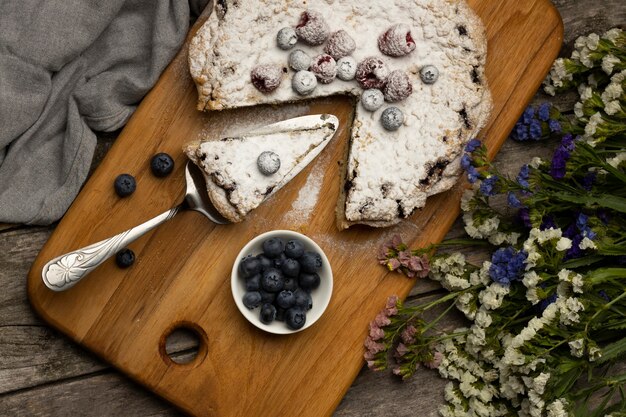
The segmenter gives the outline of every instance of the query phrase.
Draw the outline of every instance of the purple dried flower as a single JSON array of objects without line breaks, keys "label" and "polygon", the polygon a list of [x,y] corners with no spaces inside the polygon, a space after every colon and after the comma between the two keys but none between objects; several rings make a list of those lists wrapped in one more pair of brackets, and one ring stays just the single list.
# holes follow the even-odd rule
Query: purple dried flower
[{"label": "purple dried flower", "polygon": [[403,343],[399,343],[395,350],[394,355],[396,358],[400,358],[404,356],[405,354],[409,352],[409,350],[405,344]]},{"label": "purple dried flower", "polygon": [[407,249],[402,251],[398,253],[398,259],[401,265],[405,267],[408,267],[408,263],[410,259],[412,256],[411,250]]},{"label": "purple dried flower", "polygon": [[525,227],[530,228],[532,227],[532,224],[530,220],[530,212],[528,208],[527,207],[523,207],[518,211],[518,215]]},{"label": "purple dried flower", "polygon": [[593,172],[589,172],[583,177],[581,186],[587,191],[591,191],[592,188],[597,176],[597,173],[592,171]]},{"label": "purple dried flower", "polygon": [[[388,325],[391,324],[391,321],[387,315],[383,312],[382,312],[378,314],[377,315],[372,323],[379,327],[383,327]],[[371,323],[370,326],[372,325]]]},{"label": "purple dried flower", "polygon": [[385,334],[384,330],[376,326],[370,326],[370,331],[369,335],[372,340],[376,341],[380,340],[384,338]]},{"label": "purple dried flower", "polygon": [[442,353],[437,351],[433,354],[433,358],[431,361],[425,362],[424,361],[424,366],[425,366],[430,369],[435,369],[439,367],[443,359],[443,355]]},{"label": "purple dried flower", "polygon": [[398,304],[399,300],[398,296],[394,295],[393,295],[388,298],[385,308],[385,314],[389,317],[396,315],[398,312]]},{"label": "purple dried flower", "polygon": [[417,333],[417,328],[410,324],[401,332],[401,339],[405,344],[409,345],[415,343],[416,339],[415,340],[415,336]]},{"label": "purple dried flower", "polygon": [[372,354],[376,354],[382,352],[385,348],[384,344],[376,342],[372,338],[368,336],[365,341],[364,345],[367,350]]},{"label": "purple dried flower", "polygon": [[542,219],[542,223],[540,226],[540,230],[557,229],[558,227],[554,220],[553,216],[549,215]]},{"label": "purple dried flower", "polygon": [[561,144],[556,150],[553,156],[550,171],[550,175],[555,179],[561,179],[565,177],[566,169],[566,164],[569,159],[572,152],[575,146],[573,136],[569,134],[563,137]]},{"label": "purple dried flower", "polygon": [[402,266],[401,262],[396,258],[390,258],[386,263],[387,267],[390,271],[394,271],[398,269]]},{"label": "purple dried flower", "polygon": [[413,273],[413,275],[419,278],[423,278],[427,277],[430,269],[430,265],[428,259],[424,256],[411,256],[411,258],[409,259],[407,267],[408,267],[409,271]]}]

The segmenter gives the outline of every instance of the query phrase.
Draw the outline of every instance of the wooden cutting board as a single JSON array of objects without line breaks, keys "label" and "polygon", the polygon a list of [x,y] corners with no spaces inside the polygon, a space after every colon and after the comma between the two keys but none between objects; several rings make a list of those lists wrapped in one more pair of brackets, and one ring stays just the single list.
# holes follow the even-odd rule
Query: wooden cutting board
[{"label": "wooden cutting board", "polygon": [[[269,106],[204,114],[195,110],[196,92],[187,70],[186,44],[141,105],[39,254],[29,274],[28,291],[32,306],[48,323],[140,383],[194,416],[330,416],[362,366],[362,354],[367,325],[391,294],[407,295],[415,281],[388,272],[376,262],[377,247],[396,233],[415,246],[441,240],[457,216],[461,187],[430,199],[424,209],[394,228],[381,230],[358,227],[340,233],[335,226],[335,204],[339,191],[339,165],[348,143],[353,104],[351,99],[338,97],[278,108]],[[219,137],[294,116],[324,112],[338,115],[342,128],[320,157],[288,185],[251,214],[244,223],[218,227],[196,212],[185,212],[130,245],[138,257],[133,267],[122,271],[111,259],[69,291],[54,294],[42,284],[41,269],[48,260],[132,227],[181,202],[184,186],[182,145],[202,134]],[[305,331],[284,337],[267,334],[250,325],[237,310],[229,288],[230,270],[240,248],[256,234],[281,227],[309,234],[326,252],[334,269],[335,289],[328,310],[317,323]],[[563,30],[559,14],[548,0],[469,0],[487,26],[489,50],[486,74],[495,100],[492,120],[482,133],[493,157],[548,71],[561,46]],[[178,326],[193,329],[201,335],[201,351],[193,362],[183,365],[173,363],[165,353],[165,337]],[[176,171],[166,179],[158,179],[150,174],[149,159],[156,152],[167,152],[175,157]],[[129,198],[117,199],[111,183],[119,173],[131,173],[137,178],[137,191]]]}]

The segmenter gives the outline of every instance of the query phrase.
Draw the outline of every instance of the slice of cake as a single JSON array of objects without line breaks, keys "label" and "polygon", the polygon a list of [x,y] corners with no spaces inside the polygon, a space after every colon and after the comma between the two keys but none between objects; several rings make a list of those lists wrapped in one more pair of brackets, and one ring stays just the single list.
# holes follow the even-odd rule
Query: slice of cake
[{"label": "slice of cake", "polygon": [[201,168],[204,174],[210,199],[216,208],[224,217],[233,222],[241,222],[246,215],[293,178],[322,151],[334,135],[338,127],[338,119],[331,115],[317,115],[297,118],[267,126],[238,137],[227,137],[220,140],[207,140],[188,144],[184,150],[190,159]]},{"label": "slice of cake", "polygon": [[338,225],[343,229],[357,223],[380,227],[392,225],[424,206],[427,197],[451,188],[460,174],[460,159],[464,145],[477,134],[486,123],[491,109],[491,98],[484,72],[487,48],[485,34],[481,21],[463,0],[308,0],[306,4],[287,0],[220,0],[215,3],[214,12],[192,40],[189,52],[190,71],[198,89],[198,109],[207,111],[269,103],[276,104],[347,93],[355,98],[356,111],[341,186],[342,191],[337,212]]}]

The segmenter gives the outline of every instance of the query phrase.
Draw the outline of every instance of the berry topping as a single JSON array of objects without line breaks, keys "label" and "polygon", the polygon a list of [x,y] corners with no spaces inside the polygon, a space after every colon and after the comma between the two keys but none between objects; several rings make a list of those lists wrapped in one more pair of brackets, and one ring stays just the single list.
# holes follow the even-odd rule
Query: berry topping
[{"label": "berry topping", "polygon": [[277,308],[277,311],[275,319],[277,321],[284,322],[285,320],[286,310],[281,308]]},{"label": "berry topping", "polygon": [[294,330],[301,329],[304,325],[306,321],[306,315],[301,309],[297,308],[291,308],[285,312],[285,321],[288,327]]},{"label": "berry topping", "polygon": [[245,307],[249,309],[253,309],[259,306],[261,303],[262,298],[260,293],[257,291],[251,291],[253,292],[249,292],[245,293],[242,300]]},{"label": "berry topping", "polygon": [[281,255],[285,248],[285,244],[283,240],[277,237],[273,237],[264,241],[262,245],[264,254],[269,258],[275,258]]},{"label": "berry topping", "polygon": [[311,93],[317,86],[317,78],[313,72],[307,71],[298,71],[294,76],[292,80],[292,87],[294,91],[301,95],[307,95]]},{"label": "berry topping", "polygon": [[282,68],[280,66],[272,65],[258,65],[251,72],[251,82],[258,90],[264,93],[268,93],[274,91],[280,84],[282,80],[283,72]]},{"label": "berry topping", "polygon": [[260,321],[265,324],[268,324],[272,322],[276,317],[277,310],[275,306],[269,303],[266,303],[262,305],[260,312]]},{"label": "berry topping", "polygon": [[300,265],[298,261],[294,259],[288,258],[282,263],[281,267],[282,271],[283,272],[285,276],[293,277],[297,277],[300,271]]},{"label": "berry topping", "polygon": [[283,27],[277,34],[277,45],[280,49],[287,50],[292,48],[296,44],[298,39],[296,33],[294,29],[290,27]]},{"label": "berry topping", "polygon": [[382,91],[378,89],[368,89],[363,92],[361,96],[361,103],[364,108],[368,111],[373,112],[379,109],[384,103],[384,95]]},{"label": "berry topping", "polygon": [[281,163],[279,155],[273,152],[269,151],[264,151],[258,156],[257,161],[257,166],[260,172],[264,175],[269,176],[274,174],[280,169]]},{"label": "berry topping", "polygon": [[401,101],[408,97],[413,91],[411,82],[407,74],[400,70],[393,70],[386,79],[386,83],[383,90],[385,102],[396,102]]},{"label": "berry topping", "polygon": [[316,273],[302,273],[299,278],[299,283],[301,288],[307,291],[310,291],[319,287],[320,283],[320,276]]},{"label": "berry topping", "polygon": [[356,74],[356,80],[363,89],[368,89],[375,88],[382,89],[385,83],[385,80],[389,73],[389,71],[386,65],[382,59],[375,57],[366,58],[358,64]]},{"label": "berry topping", "polygon": [[295,291],[298,289],[298,281],[296,278],[290,277],[285,278],[285,283],[282,290]]},{"label": "berry topping", "polygon": [[263,254],[259,255],[257,257],[261,264],[261,270],[266,270],[269,268],[273,267],[273,261]]},{"label": "berry topping", "polygon": [[379,49],[383,54],[394,57],[398,57],[406,55],[412,52],[417,47],[411,35],[410,28],[404,24],[396,24],[391,27],[379,37],[378,42]]},{"label": "berry topping", "polygon": [[262,302],[263,304],[268,303],[274,303],[276,297],[276,293],[273,293],[265,291],[262,289],[258,292],[260,292],[262,298]]},{"label": "berry topping", "polygon": [[261,286],[265,291],[274,293],[278,292],[282,290],[284,286],[284,279],[281,271],[273,268],[263,273],[261,281]]},{"label": "berry topping", "polygon": [[123,268],[128,268],[134,263],[135,259],[135,255],[133,251],[127,248],[125,248],[116,253],[115,261],[118,267]]},{"label": "berry topping", "polygon": [[395,107],[389,107],[382,112],[381,119],[381,124],[386,130],[393,131],[397,130],[404,122],[404,114],[399,108]]},{"label": "berry topping", "polygon": [[288,63],[291,68],[296,71],[304,71],[308,70],[311,64],[311,58],[307,53],[300,49],[296,49],[290,53]]},{"label": "berry topping", "polygon": [[311,295],[302,289],[298,289],[294,292],[295,302],[295,306],[300,308],[304,310],[310,310],[312,307],[312,300]]},{"label": "berry topping", "polygon": [[300,259],[301,270],[308,273],[312,273],[316,272],[320,270],[322,266],[322,259],[320,254],[315,252],[305,252]]},{"label": "berry topping", "polygon": [[284,290],[279,293],[278,294],[276,298],[276,303],[279,307],[287,309],[292,307],[295,303],[295,297],[293,291]]},{"label": "berry topping", "polygon": [[325,42],[329,35],[330,31],[328,24],[325,21],[323,17],[319,12],[312,10],[307,10],[301,14],[300,20],[296,28],[296,33],[298,38],[311,45],[320,45]]},{"label": "berry topping", "polygon": [[357,68],[357,64],[354,58],[348,56],[342,58],[337,61],[337,77],[344,81],[349,81],[355,78]]},{"label": "berry topping", "polygon": [[273,258],[274,267],[278,269],[282,270],[282,266],[283,264],[287,259],[286,255],[283,253],[282,252],[279,256],[274,259]]},{"label": "berry topping", "polygon": [[261,272],[262,265],[259,259],[254,256],[250,255],[245,257],[241,260],[239,268],[241,273],[244,278],[248,278],[252,276]]},{"label": "berry topping", "polygon": [[435,66],[431,65],[428,65],[423,67],[420,71],[420,76],[422,81],[426,84],[434,84],[437,80],[439,75],[439,71],[438,70]]},{"label": "berry topping", "polygon": [[132,194],[136,189],[136,184],[135,179],[132,175],[128,174],[122,174],[115,178],[114,187],[115,191],[119,197],[126,197]]},{"label": "berry topping", "polygon": [[158,153],[152,157],[150,164],[151,170],[153,174],[157,177],[164,177],[168,175],[173,171],[174,167],[174,160],[169,154],[165,153]]},{"label": "berry topping", "polygon": [[344,30],[340,30],[333,33],[329,38],[324,48],[324,52],[332,57],[336,60],[340,59],[353,53],[356,48],[356,44],[353,38]]},{"label": "berry topping", "polygon": [[249,291],[259,291],[261,288],[261,275],[260,273],[252,276],[246,279],[246,290]]},{"label": "berry topping", "polygon": [[304,253],[304,245],[298,240],[293,239],[295,240],[290,240],[286,243],[285,248],[285,253],[289,258],[296,259],[301,257]]},{"label": "berry topping", "polygon": [[312,63],[310,69],[315,75],[317,77],[318,81],[324,84],[328,84],[332,82],[335,77],[337,72],[336,63],[335,59],[331,56],[327,54],[321,54],[313,58]]}]

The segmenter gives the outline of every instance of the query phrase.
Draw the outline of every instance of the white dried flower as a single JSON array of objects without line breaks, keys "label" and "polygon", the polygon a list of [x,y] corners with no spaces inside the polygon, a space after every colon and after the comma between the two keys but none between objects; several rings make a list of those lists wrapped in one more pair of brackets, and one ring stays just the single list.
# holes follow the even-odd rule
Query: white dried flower
[{"label": "white dried flower", "polygon": [[577,102],[574,107],[574,111],[575,115],[577,118],[581,118],[584,117],[583,103],[581,102]]},{"label": "white dried flower", "polygon": [[567,250],[571,248],[572,246],[572,240],[568,238],[564,237],[561,237],[558,241],[556,245],[556,247],[557,251],[561,251],[562,252]]},{"label": "white dried flower", "polygon": [[579,322],[580,318],[578,311],[584,311],[584,306],[577,298],[571,297],[563,298],[559,297],[556,302],[559,308],[560,318],[561,324],[566,325],[570,325]]},{"label": "white dried flower", "polygon": [[608,40],[615,44],[615,43],[623,34],[623,30],[618,28],[613,28],[606,32],[602,35],[603,38]]},{"label": "white dried flower", "polygon": [[602,68],[604,72],[608,75],[611,75],[613,71],[615,64],[616,64],[620,63],[620,59],[611,54],[610,54],[603,56],[602,63]]},{"label": "white dried flower", "polygon": [[595,114],[590,117],[589,121],[585,127],[585,134],[590,137],[594,135],[596,133],[598,125],[600,125],[603,121],[603,119],[601,113],[597,112]]},{"label": "white dried flower", "polygon": [[526,292],[526,299],[533,305],[535,305],[541,301],[541,299],[538,294],[538,289],[536,288],[528,288]]},{"label": "white dried flower", "polygon": [[578,88],[578,90],[580,97],[583,102],[588,100],[592,98],[593,94],[593,89],[585,84],[580,84]]},{"label": "white dried flower", "polygon": [[597,249],[597,247],[595,243],[590,239],[588,237],[584,237],[581,242],[580,241],[579,247],[581,250],[592,249]]},{"label": "white dried flower", "polygon": [[510,290],[508,286],[504,286],[498,283],[494,282],[480,292],[478,296],[480,302],[485,308],[489,310],[493,310],[498,309],[501,305],[505,296],[509,293]]},{"label": "white dried flower", "polygon": [[615,168],[618,168],[625,160],[626,162],[626,152],[619,152],[621,153],[617,153],[615,157],[608,159],[607,158],[607,163]]},{"label": "white dried flower", "polygon": [[594,33],[593,33],[589,35],[588,34],[585,45],[589,50],[593,51],[597,50],[599,44],[600,38],[600,36]]},{"label": "white dried flower", "polygon": [[606,104],[604,108],[605,112],[609,115],[614,115],[623,110],[619,101],[620,100],[614,100],[607,103]]},{"label": "white dried flower", "polygon": [[601,358],[602,356],[602,350],[596,346],[591,346],[588,351],[589,361],[593,362]]},{"label": "white dried flower", "polygon": [[522,281],[525,287],[529,288],[533,288],[536,287],[539,282],[540,282],[541,278],[535,271],[531,270],[532,271],[527,271],[524,275]]},{"label": "white dried flower", "polygon": [[612,81],[610,84],[608,84],[601,96],[603,102],[606,103],[613,100],[619,99],[624,92],[621,83],[621,81],[619,82]]},{"label": "white dried flower", "polygon": [[477,325],[483,328],[488,328],[491,324],[493,320],[491,316],[486,309],[482,308],[480,308],[477,312],[476,316],[474,322],[475,320],[476,326]]},{"label": "white dried flower", "polygon": [[594,64],[591,58],[591,52],[587,47],[583,47],[580,51],[580,60],[583,65],[589,68],[593,68]]},{"label": "white dried flower", "polygon": [[468,212],[471,210],[471,206],[470,202],[474,196],[476,192],[474,189],[465,189],[463,193],[461,200],[460,206],[463,212]]},{"label": "white dried flower", "polygon": [[568,343],[570,350],[571,355],[575,357],[580,358],[583,356],[584,350],[584,340],[585,339],[581,338],[575,340]]},{"label": "white dried flower", "polygon": [[568,417],[569,414],[566,408],[568,403],[565,399],[561,398],[554,401],[546,407],[547,412],[547,417]]}]

